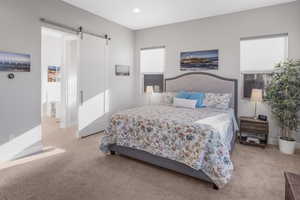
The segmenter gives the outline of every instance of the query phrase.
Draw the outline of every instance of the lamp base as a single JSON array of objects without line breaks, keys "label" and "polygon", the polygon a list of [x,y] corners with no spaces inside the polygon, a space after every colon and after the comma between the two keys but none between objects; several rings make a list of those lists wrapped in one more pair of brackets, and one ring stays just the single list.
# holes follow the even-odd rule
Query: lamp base
[{"label": "lamp base", "polygon": [[254,117],[253,117],[256,121],[258,119],[257,110],[257,102],[255,102],[255,108]]}]

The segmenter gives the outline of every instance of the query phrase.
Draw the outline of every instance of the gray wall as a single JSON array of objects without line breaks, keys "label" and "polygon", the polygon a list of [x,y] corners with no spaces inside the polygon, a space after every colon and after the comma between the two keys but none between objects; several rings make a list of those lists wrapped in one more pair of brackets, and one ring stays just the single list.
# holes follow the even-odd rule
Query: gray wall
[{"label": "gray wall", "polygon": [[[241,93],[242,89],[240,67],[240,37],[247,37],[283,33],[289,33],[289,58],[300,58],[300,2],[298,1],[293,3],[263,8],[225,15],[175,24],[136,31],[136,64],[139,64],[139,48],[166,45],[166,62],[165,77],[172,77],[181,73],[179,70],[180,51],[220,49],[220,65],[218,71],[209,71],[217,74],[228,77],[236,78],[240,79],[239,86],[240,97],[239,104],[239,115],[253,115],[253,108],[248,101],[241,98]],[[277,141],[276,137],[278,133],[275,122],[271,120],[271,144]],[[260,107],[260,113],[270,115],[269,107],[262,105]],[[300,143],[300,135],[298,141]]]},{"label": "gray wall", "polygon": [[76,27],[82,26],[89,31],[97,33],[108,33],[112,38],[110,44],[109,57],[111,100],[111,112],[128,107],[133,104],[134,88],[135,80],[133,76],[126,78],[118,78],[114,76],[114,65],[119,64],[130,65],[134,71],[133,64],[135,35],[133,31],[77,8],[57,0],[28,0],[24,1],[16,0],[0,0],[0,23],[1,27],[0,36],[0,50],[7,51],[25,53],[30,53],[32,57],[32,65],[30,73],[16,73],[16,77],[13,81],[6,78],[8,73],[0,72],[0,146],[27,131],[41,124],[41,24],[38,19],[42,17],[65,24]]}]

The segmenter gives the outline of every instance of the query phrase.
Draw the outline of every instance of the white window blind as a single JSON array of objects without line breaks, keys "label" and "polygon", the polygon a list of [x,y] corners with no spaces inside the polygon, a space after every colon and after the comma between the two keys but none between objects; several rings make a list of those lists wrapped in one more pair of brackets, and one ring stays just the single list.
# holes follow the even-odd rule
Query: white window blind
[{"label": "white window blind", "polygon": [[277,35],[279,36],[274,36],[250,39],[242,39],[240,43],[241,59],[241,72],[265,72],[272,71],[277,63],[283,61],[287,58],[288,50],[287,46],[288,46],[288,35]]},{"label": "white window blind", "polygon": [[153,49],[144,49],[140,51],[140,72],[144,74],[149,73],[162,73],[164,72],[165,64],[165,48],[157,48]]}]

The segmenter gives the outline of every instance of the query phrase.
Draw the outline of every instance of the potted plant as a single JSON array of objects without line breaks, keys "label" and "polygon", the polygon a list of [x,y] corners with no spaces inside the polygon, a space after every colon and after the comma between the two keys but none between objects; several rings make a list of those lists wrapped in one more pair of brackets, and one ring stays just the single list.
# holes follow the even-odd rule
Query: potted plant
[{"label": "potted plant", "polygon": [[294,133],[298,130],[299,122],[300,100],[300,60],[287,60],[287,61],[280,63],[275,67],[275,71],[272,76],[272,79],[266,90],[266,99],[269,105],[271,106],[272,114],[277,121],[281,129],[281,136],[279,139],[279,146],[281,153],[292,154],[295,152],[296,141],[294,137]]}]

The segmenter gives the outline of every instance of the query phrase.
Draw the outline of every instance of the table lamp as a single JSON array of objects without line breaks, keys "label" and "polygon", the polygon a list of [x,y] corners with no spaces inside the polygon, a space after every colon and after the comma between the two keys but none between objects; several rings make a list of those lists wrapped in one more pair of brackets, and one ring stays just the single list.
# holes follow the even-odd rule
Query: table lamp
[{"label": "table lamp", "polygon": [[146,93],[149,97],[149,104],[151,104],[151,97],[154,92],[153,86],[147,86],[146,89]]},{"label": "table lamp", "polygon": [[254,118],[257,119],[257,103],[262,102],[263,100],[262,93],[262,89],[252,89],[251,96],[251,102],[254,102],[255,104],[255,113]]}]

